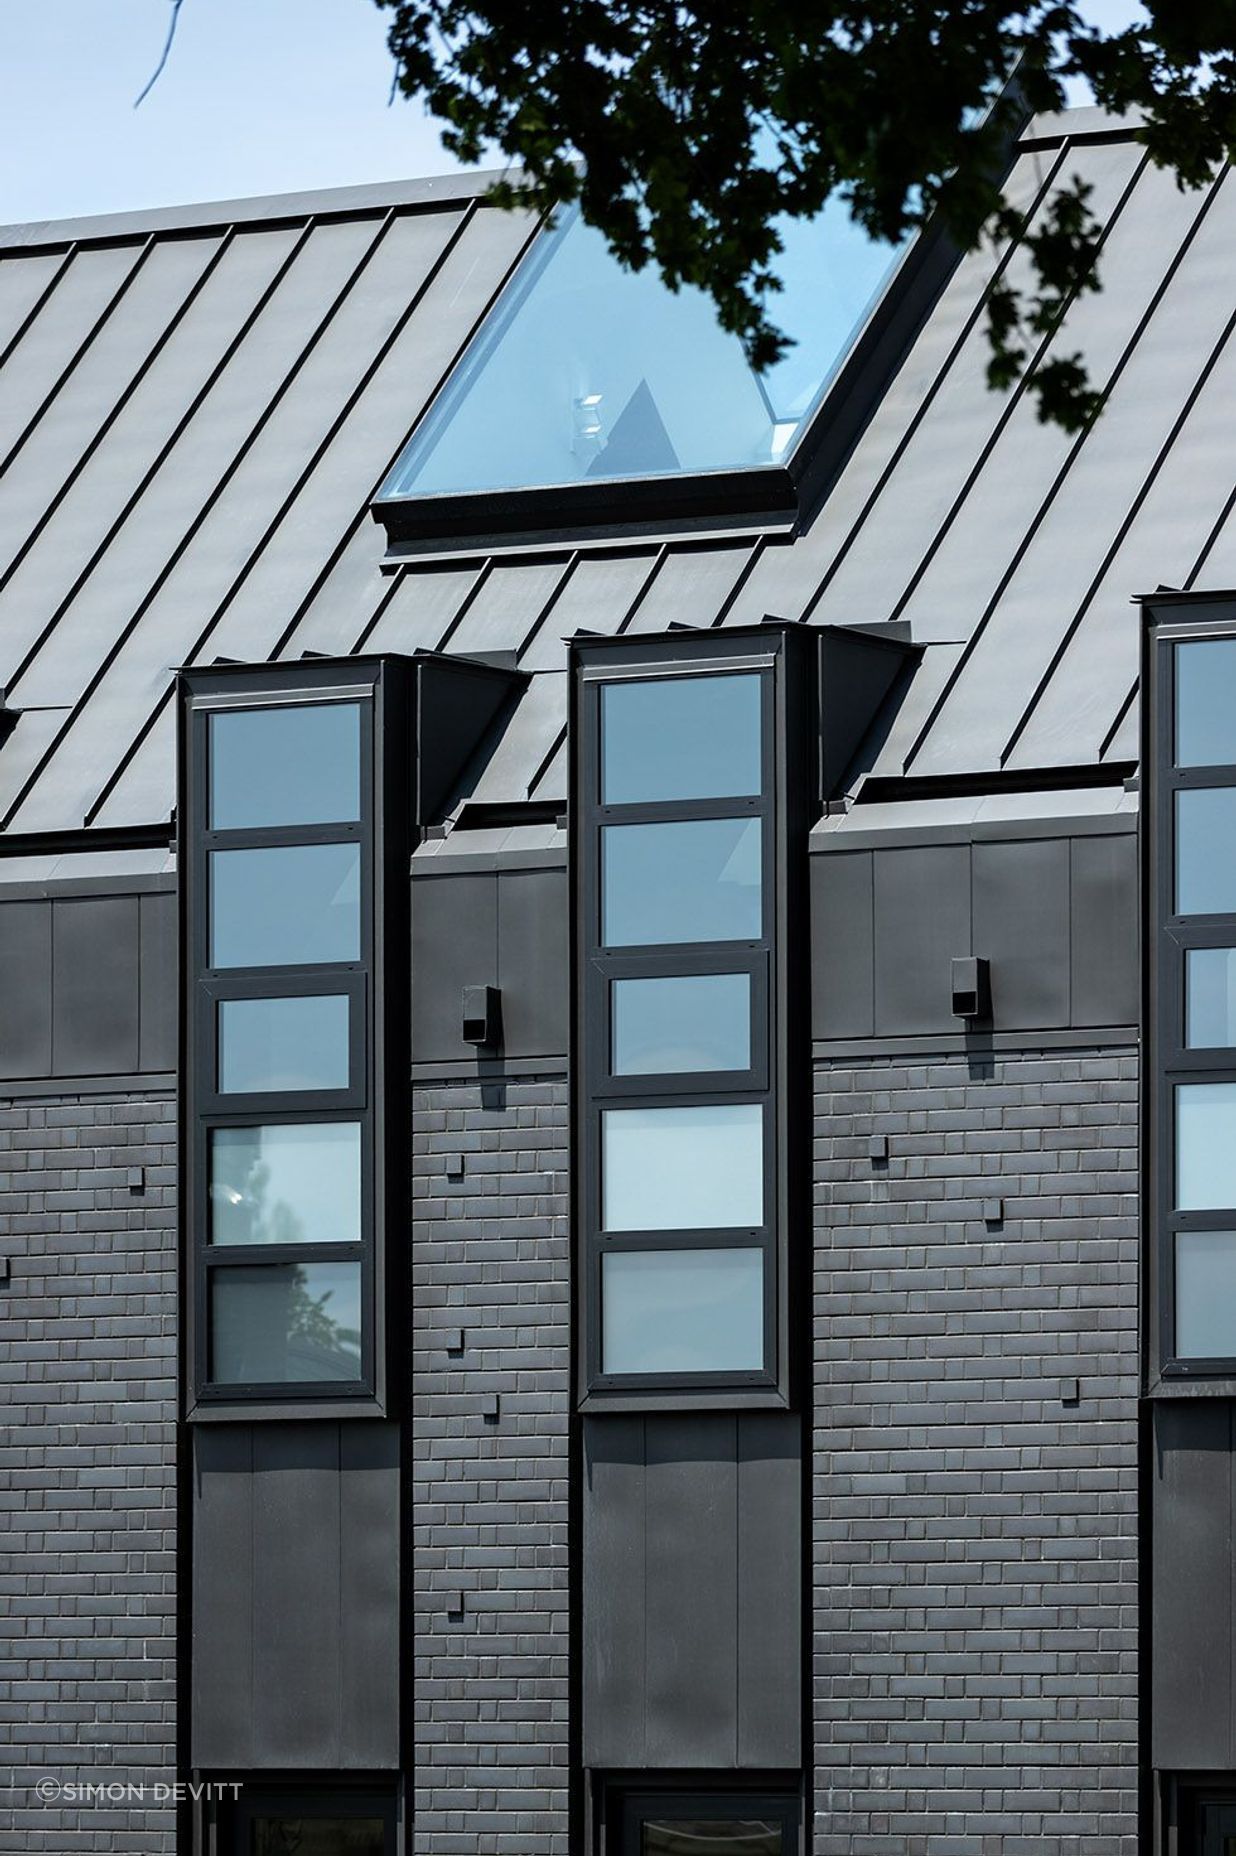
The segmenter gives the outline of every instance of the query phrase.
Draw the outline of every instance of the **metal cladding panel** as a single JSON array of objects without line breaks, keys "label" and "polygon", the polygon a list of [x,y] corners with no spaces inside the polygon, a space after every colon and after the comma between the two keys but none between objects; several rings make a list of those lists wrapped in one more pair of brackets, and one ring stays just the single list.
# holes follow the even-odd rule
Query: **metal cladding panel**
[{"label": "metal cladding panel", "polygon": [[[171,519],[177,488],[198,508],[211,487],[211,465],[228,377],[246,369],[227,365],[251,344],[259,375],[240,396],[250,411],[263,374],[278,365],[278,343],[272,330],[268,353],[256,316],[295,249],[297,233],[290,227],[250,231],[232,244],[167,343],[15,573],[0,588],[0,683],[11,691],[20,671],[28,666],[54,701],[64,702],[81,677],[63,618],[77,591],[114,551],[128,563],[131,533],[162,549],[164,565],[184,530]],[[114,640],[150,581],[124,579],[99,619],[98,630]],[[177,439],[190,428],[195,439],[184,464],[176,454]],[[285,316],[286,340],[296,339],[296,316]]]},{"label": "metal cladding panel", "polygon": [[583,1419],[584,1517],[581,1574],[582,1606],[582,1744],[584,1765],[593,1768],[640,1769],[645,1763],[646,1481],[644,1463],[644,1419],[609,1415]]},{"label": "metal cladding panel", "polygon": [[52,904],[43,900],[0,903],[0,1074],[5,1080],[41,1077],[52,1073]]},{"label": "metal cladding panel", "polygon": [[19,341],[24,327],[33,316],[39,313],[40,301],[54,284],[69,258],[63,250],[55,252],[24,255],[19,262],[15,254],[0,265],[0,365],[6,360],[11,347]]},{"label": "metal cladding panel", "polygon": [[951,960],[971,953],[970,851],[968,846],[937,846],[880,851],[876,854],[874,870],[874,984],[876,1033],[902,1034],[958,1030],[959,1024],[951,1010]]},{"label": "metal cladding panel", "polygon": [[410,654],[418,650],[436,650],[453,625],[462,605],[476,586],[483,568],[474,563],[462,567],[434,565],[403,571],[396,577],[370,627],[361,633],[354,648],[372,652],[395,652]]},{"label": "metal cladding panel", "polygon": [[535,627],[563,579],[567,567],[563,556],[548,559],[494,564],[461,615],[444,636],[441,647],[453,653],[468,654],[518,649]]},{"label": "metal cladding panel", "polygon": [[[747,1413],[738,1415],[738,1739],[736,1764],[741,1768],[796,1768],[804,1758],[800,1663],[801,1650],[802,1534],[801,1496],[802,1440],[798,1422],[779,1413]],[[780,1602],[769,1603],[769,1593],[780,1594]]]},{"label": "metal cladding panel", "polygon": [[645,1677],[646,1765],[651,1768],[702,1767],[728,1768],[737,1764],[737,1687],[738,1489],[736,1419],[691,1415],[654,1417],[645,1421]]},{"label": "metal cladding panel", "polygon": [[662,631],[676,623],[706,627],[716,624],[752,555],[751,543],[732,543],[703,547],[674,547],[669,549],[634,607],[626,631],[637,632]]},{"label": "metal cladding panel", "polygon": [[80,353],[105,318],[142,258],[142,246],[135,244],[76,253],[62,273],[38,316],[30,321],[0,370],[0,469],[53,396]]},{"label": "metal cladding panel", "polygon": [[130,1073],[139,1069],[140,955],[140,899],[136,896],[60,899],[52,903],[53,1072],[63,1076]]},{"label": "metal cladding panel", "polygon": [[398,1768],[400,1758],[398,1698],[400,1687],[399,1654],[399,1434],[397,1425],[347,1424],[340,1426],[340,1591],[343,1596],[340,1615],[340,1765],[348,1769]]},{"label": "metal cladding panel", "polygon": [[1223,1770],[1236,1761],[1236,1718],[1233,1711],[1233,1647],[1232,1408],[1229,1402],[1200,1398],[1156,1405],[1153,1413],[1151,1633],[1151,1765],[1175,1771]]},{"label": "metal cladding panel", "polygon": [[993,1021],[1003,1029],[1064,1029],[1070,1022],[1070,847],[1067,838],[1003,843],[976,842],[972,848],[972,939],[974,952],[990,961]]},{"label": "metal cladding panel", "polygon": [[193,1427],[191,1696],[190,1715],[193,1765],[222,1770],[241,1769],[248,1763],[254,1743],[253,1694],[253,1430],[249,1426]]},{"label": "metal cladding panel", "polygon": [[[843,561],[836,567],[816,608],[816,617],[836,622],[879,621],[898,616],[917,575],[964,503],[998,433],[1022,395],[993,394],[987,383],[988,341],[980,318],[975,318],[965,329],[964,337],[949,355],[926,415],[917,423],[873,503],[864,509],[862,523]],[[1128,143],[1087,149],[1081,159],[1086,181],[1095,187],[1090,208],[1101,223],[1109,218],[1144,155]],[[1030,285],[1029,257],[1020,247],[1012,253],[1005,276],[1015,290]],[[974,546],[989,549],[992,537],[983,530],[974,535]],[[951,618],[965,630],[976,615],[963,612]],[[1042,209],[1032,217],[1032,227],[1042,219]]]},{"label": "metal cladding panel", "polygon": [[812,1036],[819,1038],[868,1037],[875,1031],[874,1008],[873,853],[865,850],[810,858],[812,977]]},{"label": "metal cladding panel", "polygon": [[497,911],[498,981],[502,994],[503,1049],[510,1057],[565,1056],[568,1045],[569,993],[569,894],[567,870],[547,868],[527,871],[506,871],[499,873]]},{"label": "metal cladding panel", "polygon": [[[1236,224],[1223,224],[1236,189],[1223,189],[1207,211],[1204,196],[1181,196],[1169,174],[1149,168],[1103,254],[1103,293],[1086,299],[1087,350],[1100,383],[1112,387],[1103,415],[1085,435],[1063,445],[1057,472],[1026,503],[1019,524],[993,530],[1018,536],[1006,565],[995,548],[976,549],[971,528],[967,559],[980,561],[993,584],[978,602],[981,614],[967,661],[923,751],[910,763],[918,773],[959,767],[1032,766],[1097,757],[1099,745],[1137,671],[1137,627],[1129,600],[1146,582],[1136,575],[1120,586],[1115,605],[1124,634],[1088,680],[1058,678],[1058,654],[1086,613],[1177,420],[1229,314],[1228,296],[1212,281],[1217,252],[1227,253]],[[1066,745],[1039,761],[1029,749],[1013,753],[1050,683],[1067,704]],[[1194,544],[1177,535],[1169,561],[1155,564],[1150,583],[1198,546],[1218,507],[1216,488],[1202,490],[1187,518]],[[1096,697],[1101,713],[1080,743],[1077,730]],[[1030,434],[1016,449],[1009,468],[1019,473]],[[1161,256],[1158,266],[1145,266],[1146,239]],[[1063,331],[1082,316],[1080,304]]]},{"label": "metal cladding panel", "polygon": [[154,244],[138,268],[123,300],[123,311],[108,316],[4,470],[5,492],[0,501],[0,572],[6,572],[54,507],[72,477],[105,434],[108,425],[135,388],[151,358],[220,249],[218,236]]},{"label": "metal cladding panel", "polygon": [[1115,835],[1075,837],[1070,846],[1071,937],[1070,952],[1072,1004],[1071,1023],[1078,1027],[1137,1023],[1140,1014],[1139,891],[1136,832],[1131,831]]},{"label": "metal cladding panel", "polygon": [[178,916],[176,892],[170,891],[160,894],[143,895],[140,900],[140,935],[139,1068],[144,1071],[159,1071],[175,1069],[178,1044]]},{"label": "metal cladding panel", "polygon": [[521,800],[528,796],[540,773],[555,752],[567,726],[568,689],[566,673],[540,673],[531,678],[489,760],[481,770],[471,797],[479,801]]},{"label": "metal cladding panel", "polygon": [[584,1762],[595,1768],[728,1770],[794,1766],[801,1761],[801,1436],[798,1418],[785,1414],[698,1414],[584,1419],[582,1623]]},{"label": "metal cladding panel", "polygon": [[307,1422],[293,1425],[199,1426],[194,1430],[192,1763],[264,1770],[371,1770],[397,1767],[399,1742],[399,1473],[396,1429],[384,1424]]},{"label": "metal cladding panel", "polygon": [[476,1056],[475,1048],[462,1039],[462,995],[464,986],[499,985],[498,930],[498,876],[488,873],[413,878],[411,897],[412,1058],[414,1062],[456,1061]]},{"label": "metal cladding panel", "polygon": [[561,670],[566,662],[566,641],[578,631],[616,632],[638,602],[658,559],[655,549],[614,554],[580,554],[521,654],[520,667],[529,670]]}]

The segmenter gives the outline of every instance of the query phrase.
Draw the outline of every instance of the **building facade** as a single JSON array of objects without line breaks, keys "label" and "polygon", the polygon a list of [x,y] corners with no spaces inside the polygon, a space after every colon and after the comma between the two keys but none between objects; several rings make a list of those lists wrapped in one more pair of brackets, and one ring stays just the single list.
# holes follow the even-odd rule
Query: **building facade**
[{"label": "building facade", "polygon": [[1009,155],[1008,198],[1032,217],[1076,173],[1103,222],[1102,293],[1078,298],[1042,352],[1083,353],[1106,406],[1081,435],[1038,424],[1027,392],[986,387],[985,291],[1026,266],[1018,246],[957,259],[936,236],[890,259],[820,227],[788,301],[798,358],[758,381],[701,307],[614,271],[578,222],[549,231],[490,206],[473,177],[15,229],[0,235],[0,1352],[5,1386],[1,1849],[58,1856],[1150,1856],[1223,1856],[1235,1838],[1236,958],[1236,478],[1230,434],[1236,196],[1230,176],[1188,195],[1149,163],[1132,126],[1084,110],[1030,122]]}]

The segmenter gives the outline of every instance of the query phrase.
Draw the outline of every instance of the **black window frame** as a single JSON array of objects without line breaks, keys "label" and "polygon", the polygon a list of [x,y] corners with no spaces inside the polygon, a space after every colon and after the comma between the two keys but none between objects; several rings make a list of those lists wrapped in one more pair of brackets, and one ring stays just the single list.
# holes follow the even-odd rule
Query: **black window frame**
[{"label": "black window frame", "polygon": [[[408,786],[398,775],[406,760],[407,684],[396,662],[362,658],[271,666],[234,665],[181,673],[181,801],[178,813],[182,903],[183,1024],[181,1094],[185,1315],[185,1409],[191,1420],[387,1415],[390,1403],[386,1314],[393,1263],[385,1235],[400,1190],[387,1155],[386,1124],[397,1112],[401,1086],[393,1059],[402,1041],[395,1029],[405,988],[387,983],[386,943],[398,948],[402,908],[396,872],[407,872]],[[214,1246],[209,1241],[209,1141],[212,1128],[354,1123],[361,1128],[361,1230],[359,1242]],[[321,702],[358,704],[361,765],[359,819],[309,825],[214,829],[209,820],[209,717],[223,711],[296,707]],[[210,858],[218,850],[354,841],[360,850],[360,941],[356,960],[239,967],[210,966]],[[211,1281],[221,1268],[355,1260],[361,1271],[361,1370],[357,1380],[224,1382],[212,1379],[209,1360]],[[349,1077],[346,1089],[224,1093],[218,1086],[218,1011],[229,999],[320,996],[341,992],[349,997]]]},{"label": "black window frame", "polygon": [[1236,599],[1186,596],[1147,604],[1143,654],[1142,711],[1146,799],[1143,827],[1143,893],[1147,902],[1145,1005],[1148,1051],[1143,1097],[1146,1228],[1150,1237],[1147,1373],[1151,1386],[1191,1381],[1220,1396],[1236,1391],[1236,1341],[1230,1356],[1180,1356],[1176,1347],[1176,1257],[1178,1236],[1193,1231],[1236,1231],[1236,1207],[1181,1212],[1176,1205],[1176,1090],[1191,1083],[1236,1082],[1236,1047],[1187,1047],[1185,977],[1187,953],[1207,947],[1236,947],[1236,914],[1180,915],[1176,908],[1176,796],[1185,791],[1236,786],[1236,756],[1231,765],[1176,767],[1176,647],[1181,644],[1236,639]]},{"label": "black window frame", "polygon": [[[791,1283],[801,1276],[811,1246],[799,1237],[810,1219],[794,1157],[802,1153],[800,1121],[810,1104],[788,1085],[798,1068],[808,1013],[786,1009],[791,996],[805,1003],[804,940],[807,825],[818,807],[804,720],[816,684],[815,640],[778,623],[702,634],[671,633],[573,641],[571,740],[575,1007],[573,1037],[573,1203],[577,1261],[578,1393],[581,1409],[644,1410],[690,1405],[704,1408],[787,1407],[792,1396]],[[759,1102],[764,1112],[763,1219],[761,1226],[610,1232],[603,1230],[601,1165],[602,1117],[607,1109],[713,1106]],[[618,1251],[760,1249],[764,1256],[763,1368],[702,1373],[609,1374],[602,1370],[602,1258]],[[755,672],[762,676],[762,790],[758,796],[605,804],[601,792],[601,691],[606,683]],[[601,914],[601,834],[607,825],[747,817],[761,819],[762,931],[759,939],[604,946]],[[615,1076],[610,1070],[610,980],[620,978],[739,971],[752,975],[753,1059],[748,1071]]]}]

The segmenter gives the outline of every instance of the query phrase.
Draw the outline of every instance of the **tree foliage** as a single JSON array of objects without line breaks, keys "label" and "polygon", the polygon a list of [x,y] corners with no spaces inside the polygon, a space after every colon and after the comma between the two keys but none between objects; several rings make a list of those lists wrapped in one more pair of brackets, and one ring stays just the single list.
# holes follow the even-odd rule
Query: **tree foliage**
[{"label": "tree foliage", "polygon": [[[519,170],[496,190],[503,203],[548,211],[574,201],[626,266],[656,265],[671,289],[696,284],[713,295],[722,324],[741,338],[753,366],[766,366],[786,345],[776,321],[778,216],[810,217],[836,194],[873,236],[897,241],[935,215],[963,250],[1020,236],[1030,257],[1030,282],[1019,290],[999,280],[988,296],[989,380],[1004,387],[1023,374],[1077,292],[1099,288],[1099,227],[1080,179],[1069,176],[1030,222],[1001,198],[1000,182],[1008,140],[1026,113],[1061,109],[1068,78],[1085,78],[1101,107],[1143,114],[1139,133],[1154,161],[1175,171],[1182,188],[1203,185],[1236,145],[1236,0],[1149,0],[1144,23],[1104,33],[1067,0],[1013,6],[993,0],[871,0],[867,5],[770,0],[375,0],[393,16],[388,36],[402,92],[421,97],[444,124],[443,142],[462,161],[477,162],[496,146]],[[1041,417],[1076,430],[1099,404],[1079,355],[1063,355],[1033,366],[1029,381]]]}]

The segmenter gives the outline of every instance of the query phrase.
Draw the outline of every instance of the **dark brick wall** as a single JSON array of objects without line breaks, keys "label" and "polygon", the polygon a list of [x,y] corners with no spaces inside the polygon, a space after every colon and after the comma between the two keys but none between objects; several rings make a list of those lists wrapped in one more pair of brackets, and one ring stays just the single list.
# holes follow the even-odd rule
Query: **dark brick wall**
[{"label": "dark brick wall", "polygon": [[[107,1851],[133,1856],[174,1850],[174,1811],[148,1791],[174,1778],[174,1440],[176,1349],[175,1119],[172,1101],[80,1100],[0,1102],[0,1254],[10,1259],[11,1279],[0,1287],[0,1373],[4,1388],[0,1451],[3,1563],[0,1579],[0,1751],[5,1771],[0,1794],[0,1849],[58,1856]],[[46,1786],[147,1786],[147,1798],[103,1802],[39,1802],[38,1782]],[[144,1188],[127,1184],[132,1167],[145,1167]]]},{"label": "dark brick wall", "polygon": [[[966,1060],[882,1061],[817,1069],[815,1301],[815,1852],[830,1856],[1132,1856],[1136,1848],[1137,1180],[1135,1056],[1117,1052],[1007,1057],[970,1069]],[[888,1163],[871,1161],[870,1135],[888,1135]],[[1003,1198],[1003,1223],[984,1222],[983,1199]]]},{"label": "dark brick wall", "polygon": [[[530,1082],[485,1088],[464,1084],[417,1090],[414,1115],[413,1378],[414,1722],[415,1852],[425,1856],[567,1856],[569,1275],[565,1084]],[[446,1171],[451,1156],[462,1156],[463,1171]]]}]

